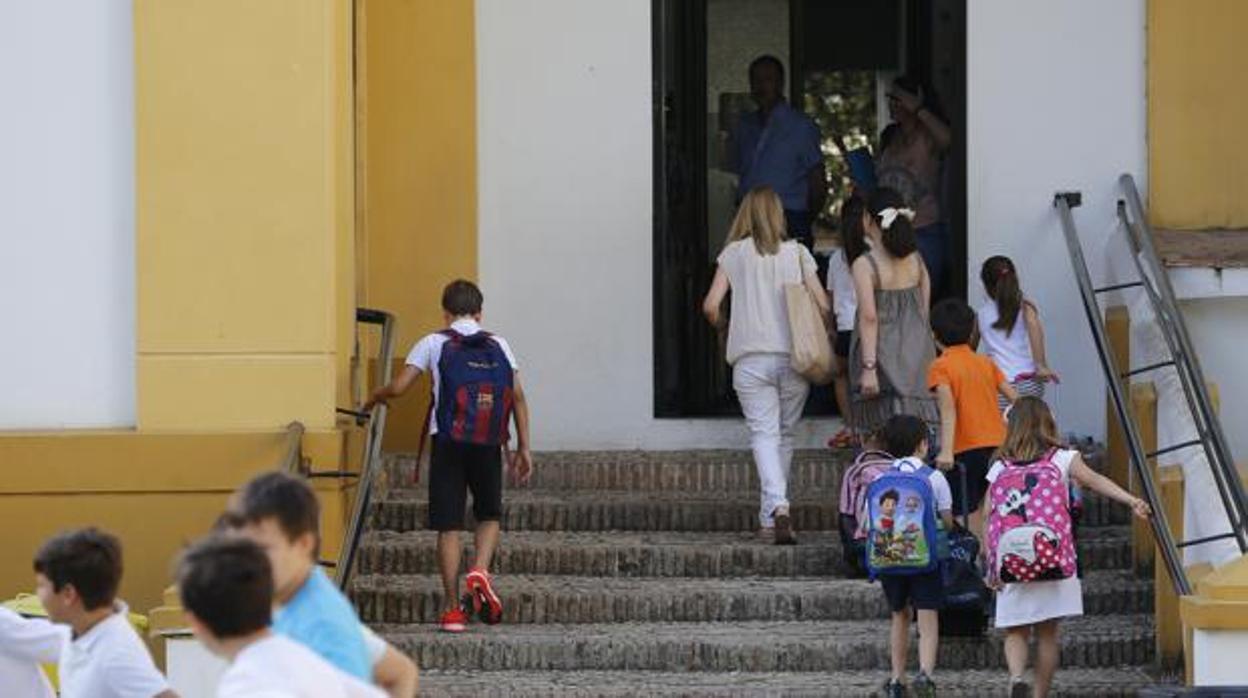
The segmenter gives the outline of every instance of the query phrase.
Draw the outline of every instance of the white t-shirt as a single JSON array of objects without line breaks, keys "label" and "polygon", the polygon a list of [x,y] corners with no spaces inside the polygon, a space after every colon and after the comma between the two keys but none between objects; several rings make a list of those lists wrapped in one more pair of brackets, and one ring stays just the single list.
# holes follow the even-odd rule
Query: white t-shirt
[{"label": "white t-shirt", "polygon": [[0,607],[0,685],[3,689],[3,695],[15,698],[54,698],[54,692],[40,665],[58,663],[63,645],[68,641],[69,627],[54,624],[42,619],[27,619],[6,608]]},{"label": "white t-shirt", "polygon": [[726,355],[727,363],[734,364],[742,355],[757,353],[791,354],[791,336],[784,293],[784,285],[802,283],[806,277],[817,274],[816,263],[808,249],[794,241],[784,241],[775,255],[763,255],[758,252],[752,239],[747,238],[728,244],[718,257],[718,265],[727,275],[732,293],[731,308]]},{"label": "white t-shirt", "polygon": [[157,669],[143,642],[127,620],[128,610],[124,603],[118,602],[116,611],[75,640],[66,634],[59,665],[59,684],[62,698],[143,698],[155,696],[169,689],[166,679]]},{"label": "white t-shirt", "polygon": [[379,636],[367,626],[361,623],[360,627],[369,661],[370,666],[375,667],[383,658],[388,647],[386,641]]},{"label": "white t-shirt", "polygon": [[1010,333],[993,327],[1000,317],[995,301],[989,300],[976,311],[982,346],[986,355],[993,359],[1009,381],[1016,381],[1019,375],[1033,373],[1036,367],[1023,317],[1024,310],[1020,309],[1018,316]]},{"label": "white t-shirt", "polygon": [[[951,490],[946,477],[939,469],[932,467],[929,476],[929,480],[938,513],[952,510],[952,499]],[[903,472],[916,472],[925,465],[920,458],[912,457],[900,459],[893,466]]]},{"label": "white t-shirt", "polygon": [[[449,338],[439,333],[433,333],[419,340],[409,353],[405,363],[416,368],[422,372],[432,372],[433,408],[430,415],[430,434],[437,434],[436,414],[440,383],[440,375],[438,367],[443,347]],[[460,318],[453,322],[449,328],[462,335],[469,336],[481,331],[481,326],[471,318]],[[504,353],[511,365],[513,371],[519,371],[519,366],[509,345],[505,339],[497,335],[492,336]]]},{"label": "white t-shirt", "polygon": [[826,283],[826,288],[831,292],[836,323],[836,329],[840,332],[850,332],[854,331],[857,306],[856,294],[851,271],[848,265],[844,248],[835,248],[830,255]]},{"label": "white t-shirt", "polygon": [[385,698],[384,692],[342,672],[303,645],[278,634],[272,634],[251,644],[238,653],[218,685],[216,698]]}]

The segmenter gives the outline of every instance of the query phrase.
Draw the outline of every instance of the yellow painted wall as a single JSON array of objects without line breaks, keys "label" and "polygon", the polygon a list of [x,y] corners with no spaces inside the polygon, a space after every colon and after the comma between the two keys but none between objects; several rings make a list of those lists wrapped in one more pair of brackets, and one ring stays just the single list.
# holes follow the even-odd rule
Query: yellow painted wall
[{"label": "yellow painted wall", "polygon": [[1177,229],[1248,228],[1248,196],[1244,196],[1244,183],[1248,178],[1248,92],[1243,87],[1248,68],[1248,48],[1244,34],[1248,24],[1248,3],[1241,0],[1149,0],[1147,25],[1149,176],[1150,217],[1154,226]]},{"label": "yellow painted wall", "polygon": [[[445,283],[457,277],[475,278],[477,253],[476,178],[475,45],[474,3],[468,0],[358,0],[356,17],[357,73],[356,115],[358,164],[357,175],[357,287],[362,304],[395,312],[398,319],[396,354],[401,358],[420,336],[441,326],[440,293]],[[415,450],[427,401],[428,384],[422,383],[406,398],[396,403],[388,421],[387,449]]]},{"label": "yellow painted wall", "polygon": [[185,0],[135,0],[137,289],[138,305],[137,405],[139,430],[273,429],[297,418],[313,429],[333,426],[335,399],[345,393],[354,291],[352,249],[353,182],[351,116],[351,3],[344,0]]}]

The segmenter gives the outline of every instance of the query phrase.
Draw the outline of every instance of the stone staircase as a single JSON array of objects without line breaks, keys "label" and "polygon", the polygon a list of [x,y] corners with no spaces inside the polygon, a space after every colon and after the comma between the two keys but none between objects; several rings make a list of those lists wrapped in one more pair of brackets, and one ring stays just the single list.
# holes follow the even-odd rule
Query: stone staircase
[{"label": "stone staircase", "polygon": [[[504,601],[504,623],[493,627],[475,623],[461,636],[438,633],[435,623],[442,605],[432,534],[424,530],[427,506],[424,484],[412,487],[413,458],[390,456],[351,592],[362,619],[416,659],[422,669],[422,695],[453,696],[812,696],[877,694],[888,673],[887,610],[878,585],[846,577],[835,529],[837,490],[848,452],[800,451],[794,459],[790,490],[799,546],[778,548],[756,538],[757,483],[749,453],[736,451],[541,453],[530,488],[506,491],[503,542],[496,559],[497,588]],[[1078,546],[1084,567],[1085,616],[1064,625],[1059,695],[1130,695],[1155,681],[1151,581],[1131,574],[1127,510],[1093,496],[1088,498]],[[1000,639],[991,632],[984,639],[943,639],[936,679],[942,695],[1004,695],[1005,673]]]}]

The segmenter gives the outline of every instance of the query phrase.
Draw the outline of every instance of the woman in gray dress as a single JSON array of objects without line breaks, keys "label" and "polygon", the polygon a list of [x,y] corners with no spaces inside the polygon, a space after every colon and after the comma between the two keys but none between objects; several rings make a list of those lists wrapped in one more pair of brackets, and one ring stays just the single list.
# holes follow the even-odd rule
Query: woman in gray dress
[{"label": "woman in gray dress", "polygon": [[851,414],[854,429],[863,437],[874,435],[892,415],[901,414],[917,415],[930,425],[939,425],[938,407],[927,386],[928,369],[935,356],[935,348],[928,322],[930,278],[918,250],[912,221],[916,212],[905,207],[902,197],[894,190],[882,187],[875,190],[870,197],[863,215],[864,228],[871,242],[870,250],[856,259],[851,269],[858,301],[857,319],[850,352]]}]

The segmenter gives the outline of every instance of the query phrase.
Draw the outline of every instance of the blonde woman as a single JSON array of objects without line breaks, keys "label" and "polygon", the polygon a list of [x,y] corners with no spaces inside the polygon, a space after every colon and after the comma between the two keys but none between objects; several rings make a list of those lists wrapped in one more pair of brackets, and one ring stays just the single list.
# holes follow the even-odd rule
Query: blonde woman
[{"label": "blonde woman", "polygon": [[804,283],[826,316],[830,305],[818,277],[815,260],[803,245],[786,239],[785,219],[781,201],[772,189],[760,186],[746,194],[740,205],[703,306],[705,317],[714,325],[720,325],[720,305],[730,289],[732,293],[726,357],[733,370],[733,384],[746,419],[761,486],[760,526],[779,545],[795,544],[787,494],[787,484],[793,448],[793,428],[801,416],[810,386],[790,365],[791,339],[783,288],[785,284]]}]

